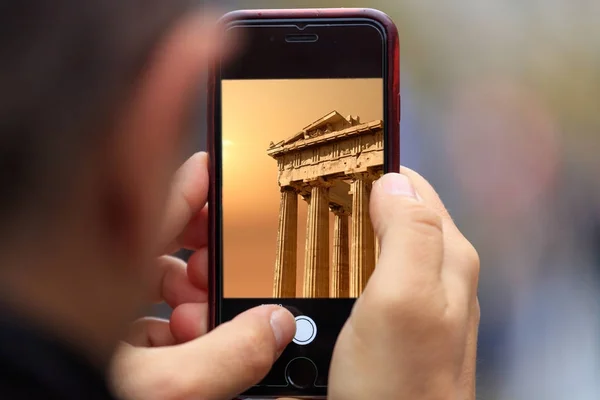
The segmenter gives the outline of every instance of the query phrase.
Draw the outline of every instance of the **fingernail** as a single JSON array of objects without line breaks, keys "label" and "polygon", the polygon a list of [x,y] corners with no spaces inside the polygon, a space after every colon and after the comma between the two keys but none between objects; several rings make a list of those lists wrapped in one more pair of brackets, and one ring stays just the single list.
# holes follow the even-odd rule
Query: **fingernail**
[{"label": "fingernail", "polygon": [[208,158],[208,153],[204,151],[199,151],[196,155],[204,161],[206,161]]},{"label": "fingernail", "polygon": [[410,197],[417,198],[416,192],[412,184],[408,178],[404,175],[396,173],[389,173],[379,178],[378,183],[386,194],[396,196],[405,196]]},{"label": "fingernail", "polygon": [[276,340],[277,348],[281,351],[287,344],[285,331],[285,327],[288,321],[289,317],[289,312],[284,309],[280,309],[275,311],[271,315],[270,320],[270,324],[274,335]]}]

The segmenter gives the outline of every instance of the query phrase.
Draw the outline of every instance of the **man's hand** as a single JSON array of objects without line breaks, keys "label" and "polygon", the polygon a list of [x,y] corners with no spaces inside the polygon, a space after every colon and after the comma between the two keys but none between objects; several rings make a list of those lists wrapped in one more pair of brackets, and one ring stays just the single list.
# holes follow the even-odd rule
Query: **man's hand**
[{"label": "man's hand", "polygon": [[371,216],[381,247],[379,262],[364,292],[355,305],[351,316],[340,334],[335,349],[329,377],[329,400],[409,399],[461,399],[475,399],[475,362],[479,307],[477,300],[479,261],[477,253],[456,227],[435,191],[421,176],[405,168],[401,174],[388,174],[378,180],[374,185],[371,197]]},{"label": "man's hand", "polygon": [[291,340],[295,332],[295,318],[286,310],[276,306],[264,306],[249,310],[207,334],[207,312],[208,216],[206,204],[209,183],[206,153],[198,153],[185,163],[178,172],[167,209],[162,242],[164,253],[170,253],[180,248],[195,250],[187,265],[182,261],[170,256],[161,256],[157,261],[156,275],[152,287],[152,300],[167,302],[174,309],[170,321],[153,318],[145,318],[135,322],[128,342],[122,344],[115,357],[111,373],[113,386],[120,398],[145,400],[192,399],[214,400],[229,399],[261,380],[269,371],[273,363]]}]

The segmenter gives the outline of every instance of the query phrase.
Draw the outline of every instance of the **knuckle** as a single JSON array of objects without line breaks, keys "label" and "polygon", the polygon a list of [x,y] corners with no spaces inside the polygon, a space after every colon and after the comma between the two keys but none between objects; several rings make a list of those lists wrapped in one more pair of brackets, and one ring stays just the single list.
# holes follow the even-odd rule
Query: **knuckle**
[{"label": "knuckle", "polygon": [[473,283],[476,287],[479,277],[480,267],[480,259],[479,254],[473,245],[468,240],[464,239],[464,242],[460,249],[461,255],[461,259],[463,260],[466,271]]},{"label": "knuckle", "polygon": [[402,213],[403,217],[413,230],[428,235],[438,235],[442,233],[442,219],[440,215],[432,209],[428,207],[423,203],[411,201],[412,202],[405,202],[402,208]]},{"label": "knuckle", "polygon": [[474,246],[473,247],[472,243],[465,239],[466,242],[464,251],[468,262],[474,269],[479,270],[480,266],[480,257],[478,252]]}]

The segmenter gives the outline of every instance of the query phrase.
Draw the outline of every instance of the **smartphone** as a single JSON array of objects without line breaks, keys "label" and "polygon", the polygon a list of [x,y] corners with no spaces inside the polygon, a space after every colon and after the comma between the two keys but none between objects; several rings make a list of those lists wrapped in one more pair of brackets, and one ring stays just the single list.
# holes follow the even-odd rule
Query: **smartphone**
[{"label": "smartphone", "polygon": [[210,226],[211,232],[210,257],[210,326],[214,328],[250,308],[265,304],[278,304],[289,309],[296,317],[296,335],[265,378],[241,396],[247,398],[298,397],[318,398],[327,396],[329,366],[336,339],[376,265],[378,247],[369,216],[369,196],[373,181],[386,172],[399,170],[399,128],[400,114],[398,33],[391,19],[382,12],[370,9],[238,10],[222,18],[227,41],[242,41],[236,54],[215,64],[209,80],[209,147],[211,163]]}]

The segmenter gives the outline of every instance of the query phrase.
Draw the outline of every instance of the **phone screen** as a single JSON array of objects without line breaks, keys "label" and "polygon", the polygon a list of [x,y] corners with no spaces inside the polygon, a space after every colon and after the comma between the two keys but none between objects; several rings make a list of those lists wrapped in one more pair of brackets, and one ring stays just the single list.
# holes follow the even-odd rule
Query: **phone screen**
[{"label": "phone screen", "polygon": [[233,28],[244,41],[243,52],[221,68],[217,87],[220,115],[215,144],[219,173],[217,234],[220,238],[216,269],[218,293],[216,315],[217,324],[231,319],[245,310],[263,304],[281,304],[296,316],[296,336],[275,364],[271,372],[251,393],[265,395],[325,395],[329,365],[335,341],[349,314],[356,298],[360,296],[376,264],[379,248],[369,217],[369,200],[372,183],[387,170],[386,95],[388,91],[384,32],[373,23],[334,21],[306,24],[302,29],[282,23],[238,24]]},{"label": "phone screen", "polygon": [[241,298],[327,299],[332,298],[355,298],[359,296],[374,267],[377,253],[375,240],[369,216],[369,195],[371,184],[383,171],[383,79],[332,79],[250,80],[227,80],[222,82],[223,104],[223,128],[222,132],[223,170],[222,208],[223,216],[223,295],[224,299]]}]

